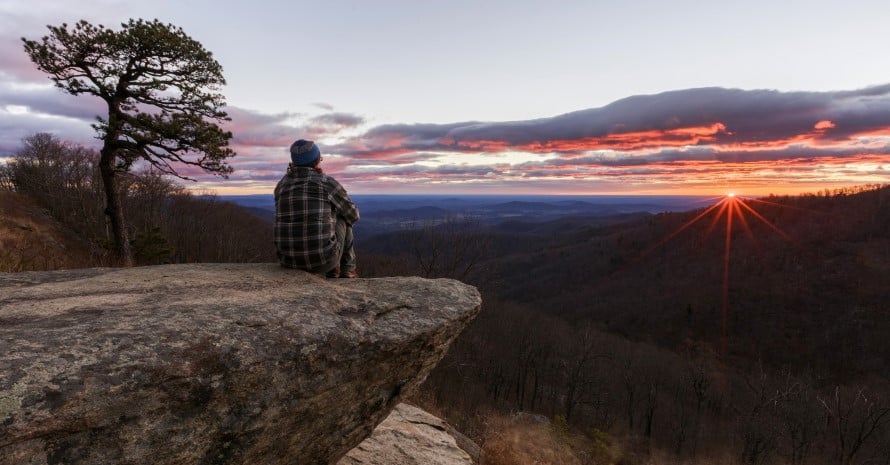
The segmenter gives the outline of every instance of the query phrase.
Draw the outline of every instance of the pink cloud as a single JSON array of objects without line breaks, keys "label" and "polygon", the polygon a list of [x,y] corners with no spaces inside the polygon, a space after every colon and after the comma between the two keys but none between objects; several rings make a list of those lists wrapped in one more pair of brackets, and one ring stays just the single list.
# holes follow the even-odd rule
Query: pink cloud
[{"label": "pink cloud", "polygon": [[0,54],[3,58],[0,68],[0,78],[4,75],[8,78],[21,82],[46,82],[47,78],[45,74],[37,69],[25,52],[23,46],[20,36],[15,36],[6,32],[0,32]]}]

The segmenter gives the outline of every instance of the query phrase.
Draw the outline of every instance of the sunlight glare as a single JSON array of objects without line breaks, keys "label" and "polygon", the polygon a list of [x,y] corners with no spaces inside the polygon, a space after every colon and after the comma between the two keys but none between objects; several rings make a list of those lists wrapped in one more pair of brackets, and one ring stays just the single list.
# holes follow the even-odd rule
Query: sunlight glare
[{"label": "sunlight glare", "polygon": [[[741,227],[756,249],[757,247],[755,236],[749,224],[749,217],[756,218],[789,242],[795,244],[791,237],[748,204],[753,201],[788,208],[794,208],[786,205],[757,199],[751,199],[741,196],[737,196],[735,192],[729,192],[721,199],[704,210],[658,242],[644,251],[642,255],[647,255],[663,245],[694,224],[705,219],[709,214],[713,216],[703,236],[708,238],[721,222],[725,222],[725,232],[723,252],[723,262],[720,353],[723,358],[727,356],[729,313],[729,296],[731,273],[732,230]],[[734,226],[734,219],[738,220],[738,226]]]}]

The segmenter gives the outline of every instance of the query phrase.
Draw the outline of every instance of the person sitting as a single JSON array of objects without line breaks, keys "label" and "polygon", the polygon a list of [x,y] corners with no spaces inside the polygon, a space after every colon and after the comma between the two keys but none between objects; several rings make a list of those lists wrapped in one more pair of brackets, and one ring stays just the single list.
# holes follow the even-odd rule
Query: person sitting
[{"label": "person sitting", "polygon": [[275,188],[274,193],[276,211],[274,227],[274,241],[279,262],[283,267],[301,269],[312,273],[323,274],[330,278],[357,278],[352,226],[359,220],[359,211],[341,184],[332,177],[323,173],[320,165],[322,158],[320,150],[314,141],[299,139],[290,146],[291,161],[286,172]]}]

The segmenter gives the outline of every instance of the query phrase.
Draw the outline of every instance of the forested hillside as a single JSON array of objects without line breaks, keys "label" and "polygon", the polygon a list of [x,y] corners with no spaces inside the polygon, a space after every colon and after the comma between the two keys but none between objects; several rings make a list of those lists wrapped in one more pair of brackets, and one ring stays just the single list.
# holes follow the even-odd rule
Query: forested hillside
[{"label": "forested hillside", "polygon": [[726,356],[733,365],[753,360],[797,373],[804,371],[822,378],[843,380],[880,372],[890,348],[885,336],[890,285],[890,191],[886,188],[853,193],[743,201],[758,214],[744,210],[743,222],[734,217],[727,254],[726,217],[713,212],[665,242],[701,211],[656,216],[647,220],[574,233],[549,249],[515,253],[492,264],[501,281],[496,292],[501,298],[527,303],[575,324],[591,322],[609,331],[636,340],[654,339],[660,346],[671,348],[700,343],[722,351],[723,315],[726,310]]},{"label": "forested hillside", "polygon": [[[874,186],[806,196],[732,200],[734,206],[657,215],[615,223],[600,219],[585,226],[559,227],[512,225],[508,228],[483,229],[471,220],[459,220],[381,238],[367,248],[385,253],[387,264],[398,263],[404,273],[459,276],[483,288],[485,309],[429,380],[426,394],[467,430],[484,430],[484,421],[472,412],[528,410],[566,421],[595,438],[612,438],[612,460],[628,463],[699,461],[703,463],[886,463],[890,458],[890,345],[886,336],[890,331],[890,188]],[[391,257],[397,244],[402,244],[401,261]]]},{"label": "forested hillside", "polygon": [[10,272],[72,268],[82,266],[90,261],[90,245],[81,239],[79,235],[50,216],[47,211],[30,197],[10,191],[0,191],[0,272]]},{"label": "forested hillside", "polygon": [[[153,171],[121,174],[120,193],[127,216],[132,248],[137,264],[205,262],[274,262],[274,251],[271,240],[271,224],[236,205],[218,200],[211,194],[195,195],[180,184]],[[10,212],[31,204],[31,211],[43,214],[59,223],[58,227],[67,231],[63,234],[85,251],[63,258],[32,259],[30,249],[14,245],[12,239],[0,254],[2,268],[14,271],[115,265],[117,261],[113,252],[112,237],[104,211],[105,202],[97,164],[98,154],[94,151],[59,140],[48,134],[37,134],[25,140],[24,146],[8,164],[0,167],[0,190],[6,190],[3,203]],[[16,244],[26,240],[26,235],[19,234]]]}]

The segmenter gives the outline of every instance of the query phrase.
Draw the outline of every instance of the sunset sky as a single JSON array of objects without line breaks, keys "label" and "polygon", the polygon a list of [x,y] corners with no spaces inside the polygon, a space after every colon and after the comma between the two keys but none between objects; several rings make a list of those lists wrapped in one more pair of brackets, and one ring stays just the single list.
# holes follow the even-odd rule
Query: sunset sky
[{"label": "sunset sky", "polygon": [[103,110],[102,101],[90,96],[71,97],[55,87],[24,55],[20,37],[35,39],[47,34],[46,26],[85,20],[115,27],[129,18],[157,19],[175,24],[210,50],[223,66],[235,157],[231,162],[236,172],[227,180],[186,170],[200,181],[189,185],[228,194],[269,193],[289,161],[287,146],[297,138],[315,139],[324,151],[324,167],[352,193],[442,194],[719,194],[731,191],[752,195],[799,193],[851,185],[890,183],[890,3],[884,1],[763,1],[727,2],[671,1],[385,1],[66,0],[0,0],[0,162],[19,148],[23,137],[42,130],[79,144],[96,145],[95,134],[89,125]]}]

